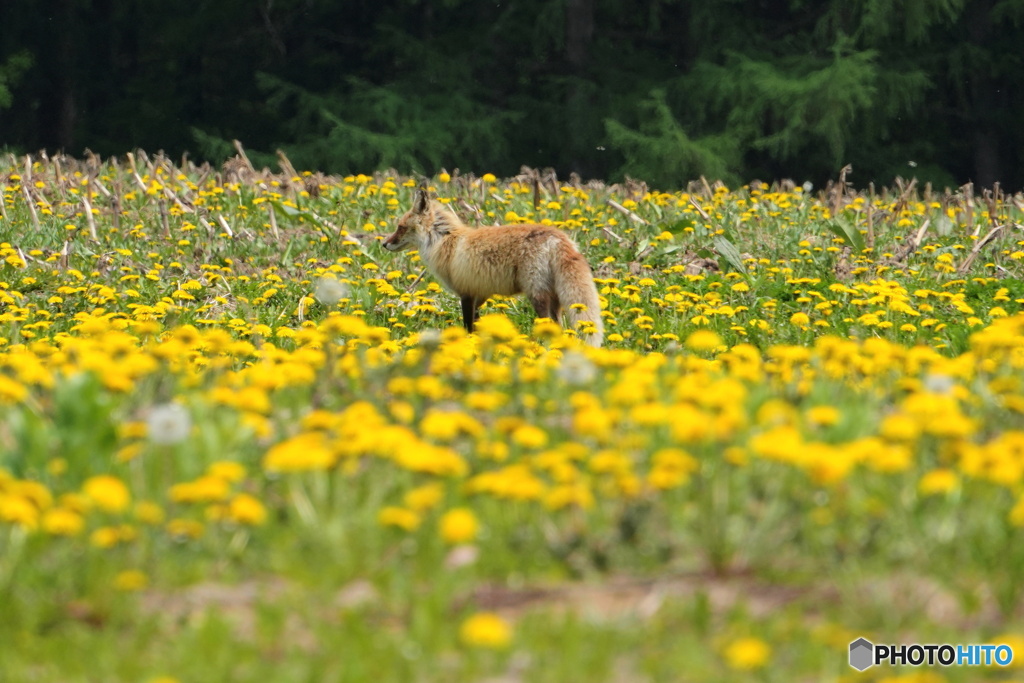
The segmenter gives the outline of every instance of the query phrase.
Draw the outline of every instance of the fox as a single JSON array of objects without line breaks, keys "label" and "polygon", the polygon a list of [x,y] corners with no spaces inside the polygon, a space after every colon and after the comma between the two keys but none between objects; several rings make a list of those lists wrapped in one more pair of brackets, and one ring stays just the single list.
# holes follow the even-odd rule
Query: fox
[{"label": "fox", "polygon": [[536,224],[523,224],[488,227],[469,226],[444,204],[431,198],[424,188],[416,191],[412,208],[400,218],[395,231],[382,242],[385,249],[394,252],[415,248],[430,272],[447,288],[460,298],[464,325],[471,334],[479,314],[479,308],[490,296],[526,294],[538,316],[559,322],[563,306],[573,330],[582,321],[590,324],[579,332],[587,343],[596,347],[601,346],[604,332],[599,297],[589,264],[571,239],[562,231],[554,227]]}]

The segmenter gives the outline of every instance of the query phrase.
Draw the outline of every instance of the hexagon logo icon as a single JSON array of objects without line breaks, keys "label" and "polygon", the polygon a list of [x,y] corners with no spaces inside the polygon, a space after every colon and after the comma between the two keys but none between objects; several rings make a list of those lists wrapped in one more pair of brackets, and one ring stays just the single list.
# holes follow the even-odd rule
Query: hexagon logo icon
[{"label": "hexagon logo icon", "polygon": [[873,665],[873,644],[862,637],[856,640],[851,642],[849,648],[849,662],[850,666],[861,672]]}]

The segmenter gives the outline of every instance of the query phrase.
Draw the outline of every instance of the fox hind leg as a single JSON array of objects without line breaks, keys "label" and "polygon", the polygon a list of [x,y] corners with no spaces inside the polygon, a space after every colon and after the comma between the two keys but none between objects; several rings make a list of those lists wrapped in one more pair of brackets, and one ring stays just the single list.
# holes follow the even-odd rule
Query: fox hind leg
[{"label": "fox hind leg", "polygon": [[542,294],[531,295],[530,300],[535,310],[536,317],[541,318],[549,318],[557,322],[560,309],[560,303],[556,295],[552,293],[540,293]]},{"label": "fox hind leg", "polygon": [[461,303],[464,325],[468,333],[473,332],[475,322],[479,317],[479,305],[475,297],[469,296],[465,296],[461,298]]}]

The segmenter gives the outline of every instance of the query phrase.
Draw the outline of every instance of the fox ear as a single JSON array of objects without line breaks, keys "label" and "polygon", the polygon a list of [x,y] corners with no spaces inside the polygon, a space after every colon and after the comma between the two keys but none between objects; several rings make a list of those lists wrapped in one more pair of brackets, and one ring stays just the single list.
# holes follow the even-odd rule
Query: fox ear
[{"label": "fox ear", "polygon": [[429,205],[429,195],[425,187],[421,187],[417,189],[415,197],[412,211],[418,214],[422,214],[427,212]]}]

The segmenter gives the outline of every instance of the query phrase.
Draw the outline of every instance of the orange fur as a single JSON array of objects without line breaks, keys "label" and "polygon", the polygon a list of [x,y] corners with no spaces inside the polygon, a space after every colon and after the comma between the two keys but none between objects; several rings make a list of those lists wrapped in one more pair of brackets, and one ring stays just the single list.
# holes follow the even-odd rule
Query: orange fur
[{"label": "orange fur", "polygon": [[[412,209],[399,220],[396,231],[383,242],[385,248],[394,252],[415,247],[430,271],[448,288],[462,298],[465,326],[471,331],[478,306],[493,294],[512,295],[523,293],[529,297],[539,317],[548,317],[557,321],[563,307],[573,325],[586,320],[594,327],[585,337],[588,343],[599,347],[603,338],[600,302],[589,265],[570,238],[561,230],[545,225],[515,225],[492,227],[470,227],[440,202],[431,201],[424,191],[419,190]],[[573,304],[583,304],[584,309],[573,308]]]}]

